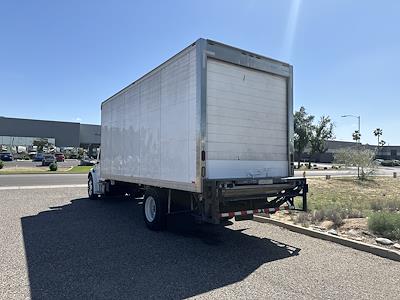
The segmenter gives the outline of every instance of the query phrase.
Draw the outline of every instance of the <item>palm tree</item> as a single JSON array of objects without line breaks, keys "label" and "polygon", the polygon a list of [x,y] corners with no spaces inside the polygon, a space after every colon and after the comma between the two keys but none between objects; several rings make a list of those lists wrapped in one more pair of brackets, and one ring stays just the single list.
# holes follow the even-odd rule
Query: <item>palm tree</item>
[{"label": "palm tree", "polygon": [[376,128],[373,132],[375,136],[377,136],[378,142],[377,144],[379,148],[380,142],[380,136],[382,136],[383,132],[383,130],[379,128]]},{"label": "palm tree", "polygon": [[354,140],[358,143],[359,143],[361,136],[361,132],[360,134],[359,130],[355,130],[353,134],[352,133],[353,140]]}]

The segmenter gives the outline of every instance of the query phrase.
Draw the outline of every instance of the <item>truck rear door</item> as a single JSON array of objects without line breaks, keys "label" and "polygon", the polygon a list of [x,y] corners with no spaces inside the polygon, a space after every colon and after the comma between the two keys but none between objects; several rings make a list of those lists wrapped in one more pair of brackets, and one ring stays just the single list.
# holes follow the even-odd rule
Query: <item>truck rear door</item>
[{"label": "truck rear door", "polygon": [[284,177],[288,176],[288,119],[287,80],[283,77],[210,58],[207,61],[207,85],[206,150],[207,154],[206,173],[208,179],[225,178],[235,178]]}]

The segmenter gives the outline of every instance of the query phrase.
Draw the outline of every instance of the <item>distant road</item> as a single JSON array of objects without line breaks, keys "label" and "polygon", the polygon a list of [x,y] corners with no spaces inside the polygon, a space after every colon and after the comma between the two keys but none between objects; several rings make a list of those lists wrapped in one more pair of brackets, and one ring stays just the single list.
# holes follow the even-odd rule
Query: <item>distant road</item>
[{"label": "distant road", "polygon": [[[0,187],[15,186],[38,186],[61,185],[68,185],[87,184],[87,174],[22,174],[20,175],[0,175]],[[357,175],[357,169],[350,169],[346,170],[306,170],[306,176],[323,176],[327,175],[336,176],[352,176]],[[393,172],[398,172],[398,176],[400,176],[400,168],[382,167],[377,170],[377,175],[383,175],[392,176]],[[303,171],[295,171],[295,176],[302,176]]]},{"label": "distant road", "polygon": [[0,187],[13,186],[37,186],[60,185],[69,185],[86,184],[87,180],[87,174],[23,174],[19,175],[0,175]]},{"label": "distant road", "polygon": [[[327,175],[336,176],[353,176],[357,175],[357,168],[351,168],[353,169],[339,170],[334,170],[330,169],[324,170],[305,170],[307,178],[309,176],[323,176]],[[376,175],[385,176],[392,176],[393,172],[397,172],[399,177],[400,175],[400,167],[379,167],[376,171]],[[303,170],[299,171],[295,171],[295,176],[303,176]]]},{"label": "distant road", "polygon": [[[34,167],[42,168],[41,163],[42,162],[36,162],[29,160],[21,160],[15,161],[5,161],[4,163],[4,167],[5,169],[10,168],[17,168],[15,167],[24,168],[36,168]],[[68,159],[63,162],[59,162],[57,163],[59,167],[67,168],[68,167],[76,166],[79,164],[79,160],[73,159]],[[49,167],[42,167],[47,169]]]}]

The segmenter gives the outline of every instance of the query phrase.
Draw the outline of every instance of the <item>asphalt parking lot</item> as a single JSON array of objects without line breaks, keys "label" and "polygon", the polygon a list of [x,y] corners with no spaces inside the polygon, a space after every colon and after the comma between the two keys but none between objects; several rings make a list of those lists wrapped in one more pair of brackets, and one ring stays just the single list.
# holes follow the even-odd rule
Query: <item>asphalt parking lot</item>
[{"label": "asphalt parking lot", "polygon": [[28,187],[37,186],[72,185],[87,185],[88,174],[85,173],[81,174],[16,174],[0,175],[0,190],[4,187]]},{"label": "asphalt parking lot", "polygon": [[170,230],[162,232],[153,232],[146,229],[142,219],[140,201],[127,199],[87,200],[85,188],[54,188],[33,190],[0,190],[0,299],[140,299],[153,298],[176,299],[192,297],[204,299],[255,299],[278,298],[301,299],[396,299],[400,293],[399,277],[400,263],[324,241],[301,235],[270,225],[249,221],[237,222],[225,227],[208,225],[196,226],[186,219],[170,221]]}]

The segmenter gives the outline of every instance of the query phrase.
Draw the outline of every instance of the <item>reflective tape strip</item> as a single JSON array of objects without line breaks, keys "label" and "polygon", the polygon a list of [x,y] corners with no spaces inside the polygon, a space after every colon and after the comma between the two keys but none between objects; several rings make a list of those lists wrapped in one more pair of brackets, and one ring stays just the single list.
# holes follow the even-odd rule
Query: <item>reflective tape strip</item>
[{"label": "reflective tape strip", "polygon": [[283,207],[271,208],[259,209],[242,211],[232,212],[221,213],[220,216],[221,217],[227,217],[231,218],[235,216],[246,215],[250,215],[256,213],[273,213],[279,211],[293,209],[296,207],[292,206],[285,206]]}]

